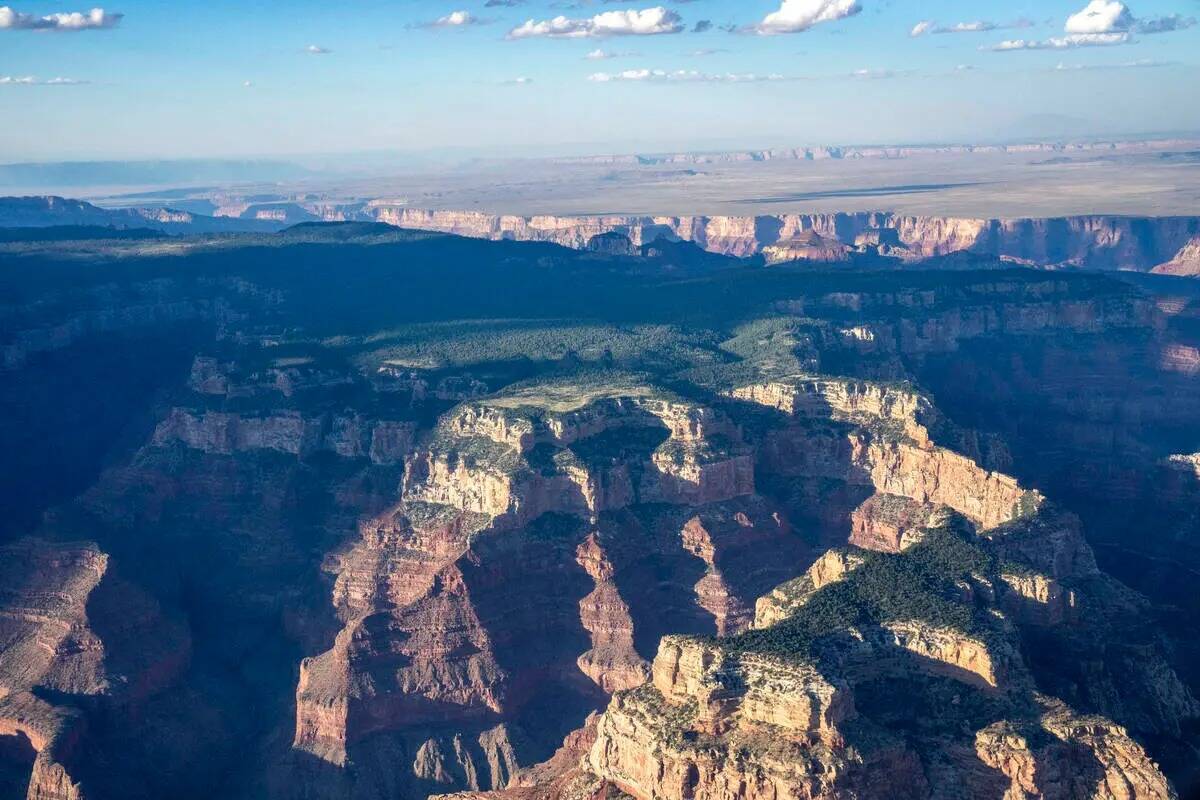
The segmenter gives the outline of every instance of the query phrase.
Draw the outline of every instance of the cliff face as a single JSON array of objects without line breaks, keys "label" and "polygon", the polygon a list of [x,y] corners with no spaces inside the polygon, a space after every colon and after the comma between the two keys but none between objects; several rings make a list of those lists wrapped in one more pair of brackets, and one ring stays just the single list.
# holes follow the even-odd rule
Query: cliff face
[{"label": "cliff face", "polygon": [[163,619],[155,603],[111,573],[109,556],[88,543],[58,544],[28,538],[0,549],[0,642],[0,736],[24,739],[36,754],[27,778],[29,800],[81,800],[87,796],[81,784],[89,718],[96,711],[118,716],[130,714],[146,697],[166,688],[187,665],[190,641],[182,627]]},{"label": "cliff face", "polygon": [[772,263],[795,260],[842,261],[856,248],[912,262],[963,251],[1038,266],[1085,267],[1091,269],[1148,271],[1176,258],[1200,231],[1200,217],[1140,218],[1095,216],[1048,219],[963,219],[860,212],[749,217],[637,217],[617,216],[575,217],[487,215],[479,212],[429,211],[378,203],[369,205],[365,212],[374,219],[396,226],[486,239],[550,242],[575,249],[586,249],[594,238],[614,233],[627,237],[637,248],[661,238],[693,242],[708,251],[742,258],[762,254]]}]

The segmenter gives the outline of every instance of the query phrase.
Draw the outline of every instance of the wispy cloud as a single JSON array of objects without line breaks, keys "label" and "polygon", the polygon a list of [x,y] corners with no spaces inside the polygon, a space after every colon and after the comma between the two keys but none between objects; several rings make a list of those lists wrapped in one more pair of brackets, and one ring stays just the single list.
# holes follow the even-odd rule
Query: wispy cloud
[{"label": "wispy cloud", "polygon": [[874,80],[894,78],[901,74],[893,70],[881,69],[858,69],[851,73],[850,77],[861,79],[870,79]]},{"label": "wispy cloud", "polygon": [[587,18],[569,18],[561,15],[550,20],[536,21],[531,19],[509,31],[507,39],[540,38],[581,38],[614,36],[675,34],[684,31],[683,20],[677,12],[659,6],[642,10],[627,10],[603,12]]},{"label": "wispy cloud", "polygon": [[117,27],[124,15],[119,13],[110,13],[101,8],[94,8],[87,12],[61,12],[44,15],[39,15],[19,12],[8,6],[0,6],[0,29],[73,32]]},{"label": "wispy cloud", "polygon": [[332,53],[332,50],[315,44],[309,44],[304,50],[305,53],[312,55],[327,55]]},{"label": "wispy cloud", "polygon": [[71,78],[59,77],[44,80],[33,76],[0,76],[0,86],[68,86],[83,85],[90,82]]},{"label": "wispy cloud", "polygon": [[639,55],[639,53],[632,51],[620,51],[608,50],[601,48],[597,48],[586,53],[583,59],[591,61],[599,61],[631,57]]},{"label": "wispy cloud", "polygon": [[1007,52],[1029,50],[1071,49],[1085,47],[1097,47],[1123,45],[1132,41],[1130,34],[1125,32],[1108,33],[1072,34],[1061,37],[1053,37],[1043,40],[1032,40],[1022,39],[1006,40],[993,45],[979,48],[996,52]]},{"label": "wispy cloud", "polygon": [[1093,64],[1089,65],[1079,64],[1070,65],[1061,62],[1055,66],[1053,71],[1060,72],[1117,70],[1126,69],[1155,68],[1173,66],[1174,62],[1145,59],[1111,64]]},{"label": "wispy cloud", "polygon": [[621,82],[684,82],[707,83],[748,83],[781,81],[790,80],[786,76],[777,74],[733,73],[707,73],[691,70],[679,70],[671,71],[656,69],[634,69],[614,73],[600,72],[588,76],[589,81],[600,83]]},{"label": "wispy cloud", "polygon": [[1029,28],[1036,24],[1031,20],[1023,18],[1007,23],[998,23],[986,20],[962,21],[948,25],[940,25],[931,20],[924,20],[916,24],[910,31],[910,36],[915,38],[928,34],[942,35],[951,34],[982,33],[1001,30]]}]

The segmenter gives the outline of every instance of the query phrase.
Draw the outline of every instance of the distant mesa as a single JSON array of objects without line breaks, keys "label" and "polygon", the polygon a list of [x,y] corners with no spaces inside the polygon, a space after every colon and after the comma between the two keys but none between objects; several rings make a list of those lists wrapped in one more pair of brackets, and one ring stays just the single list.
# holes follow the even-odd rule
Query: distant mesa
[{"label": "distant mesa", "polygon": [[84,201],[54,196],[14,197],[0,198],[0,228],[29,228],[59,226],[81,226],[120,229],[148,229],[164,233],[179,234],[230,232],[272,232],[284,226],[275,220],[243,219],[215,217],[164,207],[106,209]]},{"label": "distant mesa", "polygon": [[596,253],[613,256],[631,256],[639,254],[628,236],[615,231],[610,231],[605,233],[595,235],[588,240],[585,250]]}]

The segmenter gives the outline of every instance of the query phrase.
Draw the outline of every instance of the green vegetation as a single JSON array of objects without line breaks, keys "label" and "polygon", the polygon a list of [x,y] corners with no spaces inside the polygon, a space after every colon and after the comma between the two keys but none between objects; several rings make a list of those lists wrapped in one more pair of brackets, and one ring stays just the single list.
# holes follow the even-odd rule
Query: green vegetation
[{"label": "green vegetation", "polygon": [[678,468],[687,463],[708,464],[727,460],[745,450],[739,448],[725,436],[715,435],[698,442],[684,442],[672,439],[666,441],[654,452],[657,457],[667,459]]},{"label": "green vegetation", "polygon": [[519,471],[526,466],[520,453],[516,449],[484,437],[476,436],[461,436],[437,430],[428,444],[431,455],[435,458],[445,458],[452,466],[460,464],[469,469],[479,468],[502,474],[511,474]]},{"label": "green vegetation", "polygon": [[829,585],[814,594],[795,615],[770,628],[748,632],[722,642],[728,652],[751,652],[806,659],[816,656],[815,645],[825,637],[852,626],[869,627],[885,623],[914,620],[987,640],[996,631],[989,615],[962,600],[962,591],[954,582],[976,575],[991,576],[997,573],[996,561],[965,527],[949,526],[930,532],[923,541],[899,555],[859,551],[865,562],[840,582]]},{"label": "green vegetation", "polygon": [[363,339],[364,350],[358,361],[365,366],[392,365],[430,369],[471,366],[494,361],[573,362],[583,365],[609,367],[677,369],[683,365],[709,364],[722,358],[715,350],[714,336],[705,332],[686,332],[674,325],[648,325],[616,326],[549,320],[468,320],[413,325],[377,333]]}]

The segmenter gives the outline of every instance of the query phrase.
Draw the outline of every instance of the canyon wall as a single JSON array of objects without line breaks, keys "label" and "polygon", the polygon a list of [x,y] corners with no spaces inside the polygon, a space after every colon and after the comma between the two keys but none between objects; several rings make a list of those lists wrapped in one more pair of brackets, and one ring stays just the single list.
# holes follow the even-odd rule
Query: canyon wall
[{"label": "canyon wall", "polygon": [[[1104,276],[1031,272],[819,274],[745,269],[650,280],[630,256],[564,252],[543,264],[540,249],[431,237],[407,245],[224,249],[208,260],[163,259],[161,298],[144,263],[120,292],[121,258],[79,271],[73,285],[0,310],[6,342],[77,319],[115,320],[124,306],[190,300],[199,313],[186,359],[166,371],[81,495],[39,516],[34,532],[0,544],[0,787],[9,771],[9,741],[27,745],[14,770],[36,798],[272,797],[281,800],[398,800],[456,791],[516,798],[891,798],[1169,798],[1181,763],[1197,720],[1196,682],[1156,608],[1100,571],[1086,538],[1094,529],[1065,511],[1007,439],[1030,436],[1008,420],[1020,397],[1049,397],[1043,464],[1074,464],[1073,447],[1103,442],[1181,508],[1195,508],[1196,449],[1188,435],[1154,437],[1156,419],[1194,425],[1197,392],[1185,360],[1158,358],[1165,347],[1189,347],[1186,301],[1155,302]],[[27,350],[0,378],[9,396],[36,383],[59,395],[56,370],[79,369],[114,330],[89,322],[51,347]],[[76,412],[43,402],[49,423],[68,434],[94,422],[92,397]],[[169,338],[174,327],[150,317],[114,327]],[[1182,560],[1191,546],[1173,517],[1159,516]],[[1143,547],[1145,520],[1124,526],[1124,546]],[[509,321],[505,304],[529,297],[530,316]],[[544,322],[585,316],[607,320],[594,328]],[[31,471],[59,469],[64,455],[52,451]]]},{"label": "canyon wall", "polygon": [[661,238],[693,242],[707,251],[742,258],[765,253],[773,260],[802,259],[828,261],[844,260],[847,254],[868,249],[907,261],[920,261],[963,251],[1035,266],[1146,271],[1183,257],[1181,253],[1200,232],[1200,217],[1146,218],[1093,216],[1044,219],[968,219],[859,212],[745,217],[639,217],[617,216],[577,217],[491,215],[477,212],[423,210],[370,202],[364,212],[373,219],[405,228],[440,231],[469,237],[550,242],[582,250],[597,236],[619,232],[639,248]]}]

